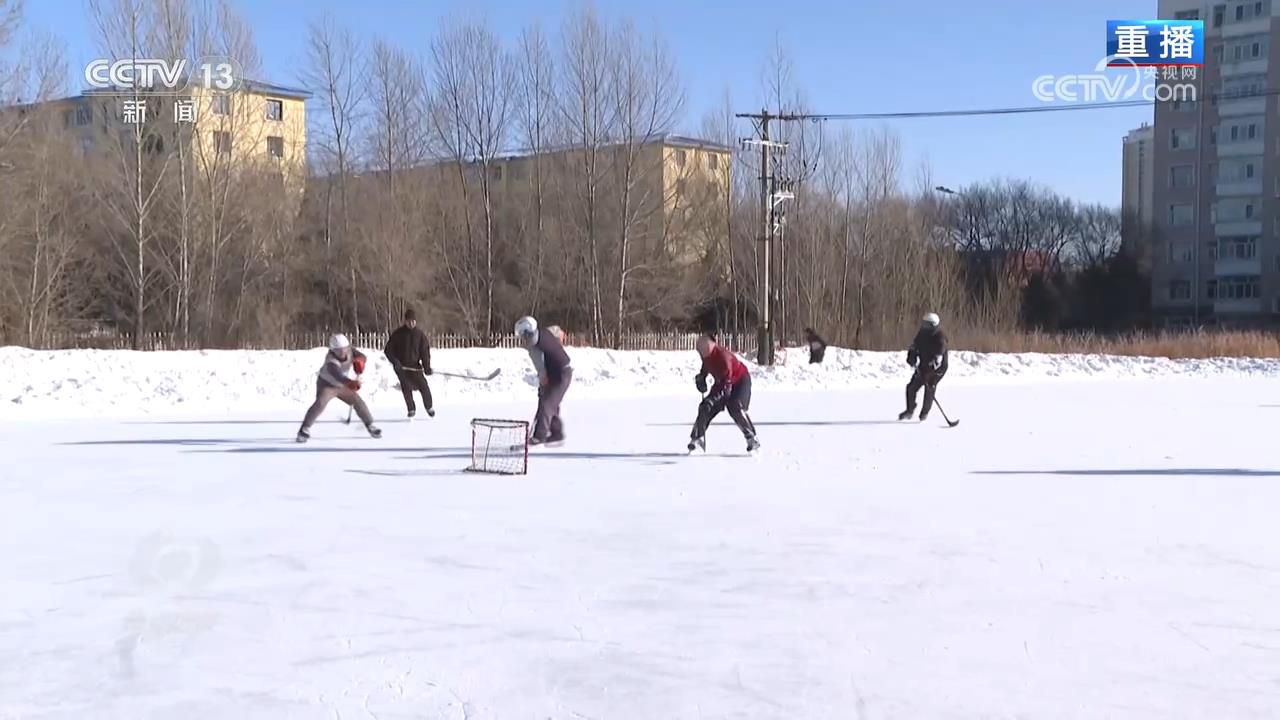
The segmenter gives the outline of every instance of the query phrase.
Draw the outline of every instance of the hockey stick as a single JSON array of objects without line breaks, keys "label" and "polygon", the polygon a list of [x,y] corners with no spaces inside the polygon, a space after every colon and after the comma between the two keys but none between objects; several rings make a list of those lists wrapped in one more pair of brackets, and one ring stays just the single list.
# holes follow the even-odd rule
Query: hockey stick
[{"label": "hockey stick", "polygon": [[501,369],[494,369],[492,372],[484,376],[473,375],[466,373],[456,373],[444,371],[434,371],[433,375],[469,380],[484,381],[490,381],[496,378],[500,373]]},{"label": "hockey stick", "polygon": [[[344,424],[348,425],[352,422],[353,412],[354,408],[353,405],[348,405],[348,414],[343,422]],[[356,381],[359,382],[362,375],[357,374]]]},{"label": "hockey stick", "polygon": [[944,410],[941,405],[937,400],[935,395],[934,403],[938,408],[944,419],[947,423],[948,427],[955,427],[960,423],[959,419],[953,421],[948,418]]}]

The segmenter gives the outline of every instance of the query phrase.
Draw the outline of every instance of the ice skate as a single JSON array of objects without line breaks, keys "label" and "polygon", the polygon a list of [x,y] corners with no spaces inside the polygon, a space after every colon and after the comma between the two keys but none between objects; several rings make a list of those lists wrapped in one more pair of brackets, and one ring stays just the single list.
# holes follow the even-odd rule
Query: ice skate
[{"label": "ice skate", "polygon": [[435,412],[433,408],[429,408],[425,411],[429,417],[434,418],[436,413]]},{"label": "ice skate", "polygon": [[910,419],[914,413],[914,408],[908,408],[898,415],[898,420],[902,421]]},{"label": "ice skate", "polygon": [[747,438],[747,444],[746,451],[749,453],[753,453],[760,449],[761,445],[759,441],[755,437]]},{"label": "ice skate", "polygon": [[297,434],[296,439],[296,443],[305,443],[309,440],[310,436],[308,429],[300,429]]},{"label": "ice skate", "polygon": [[687,448],[689,453],[692,453],[698,450],[705,452],[706,450],[706,442],[704,437],[699,437],[697,438],[692,438],[688,444]]},{"label": "ice skate", "polygon": [[374,425],[372,424],[365,426],[370,436],[375,439],[380,439],[382,436],[382,431]]},{"label": "ice skate", "polygon": [[407,413],[407,418],[408,422],[413,422],[416,415],[416,410],[409,410]]}]

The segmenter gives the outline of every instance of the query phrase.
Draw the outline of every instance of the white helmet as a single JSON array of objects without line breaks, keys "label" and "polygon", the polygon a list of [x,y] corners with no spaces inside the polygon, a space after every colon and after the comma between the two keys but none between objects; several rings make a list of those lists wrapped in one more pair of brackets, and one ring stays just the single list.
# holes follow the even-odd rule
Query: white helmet
[{"label": "white helmet", "polygon": [[938,327],[940,324],[940,318],[936,313],[930,312],[923,317],[923,324],[933,327]]},{"label": "white helmet", "polygon": [[537,332],[538,326],[535,318],[528,316],[520,318],[515,324],[514,329],[514,334],[521,337],[533,337]]},{"label": "white helmet", "polygon": [[335,334],[330,338],[329,345],[329,349],[334,351],[350,348],[350,343],[347,337],[343,334]]}]

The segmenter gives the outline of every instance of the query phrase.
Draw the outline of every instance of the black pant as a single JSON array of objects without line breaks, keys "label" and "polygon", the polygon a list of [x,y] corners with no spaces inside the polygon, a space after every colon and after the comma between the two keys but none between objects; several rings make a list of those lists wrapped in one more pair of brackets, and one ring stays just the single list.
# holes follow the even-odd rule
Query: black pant
[{"label": "black pant", "polygon": [[560,408],[572,378],[572,369],[566,369],[559,380],[539,387],[539,399],[532,437],[545,441],[550,440],[558,441],[564,438],[563,424],[560,415]]},{"label": "black pant", "polygon": [[925,388],[924,399],[920,414],[922,419],[929,414],[933,405],[937,385],[945,375],[946,369],[942,368],[937,370],[929,367],[917,367],[906,389],[907,411],[913,411],[916,406],[916,397],[921,387]]},{"label": "black pant", "polygon": [[750,439],[755,436],[755,428],[748,414],[751,397],[751,379],[749,375],[732,386],[726,384],[713,387],[711,393],[702,400],[691,436],[695,439],[703,437],[714,418],[722,411],[727,409],[737,426],[742,432],[745,438]]},{"label": "black pant", "polygon": [[433,407],[433,401],[430,389],[423,371],[414,369],[397,368],[396,372],[408,411],[412,413],[416,410],[413,394],[417,390],[422,396],[424,408],[430,411]]}]

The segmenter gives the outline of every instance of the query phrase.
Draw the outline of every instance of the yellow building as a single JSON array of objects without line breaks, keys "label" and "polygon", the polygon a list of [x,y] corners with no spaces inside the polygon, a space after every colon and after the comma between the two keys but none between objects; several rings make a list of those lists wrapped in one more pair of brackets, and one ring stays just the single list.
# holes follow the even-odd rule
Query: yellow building
[{"label": "yellow building", "polygon": [[133,96],[108,90],[95,91],[36,105],[37,110],[51,110],[61,118],[61,126],[75,136],[86,154],[102,153],[110,148],[130,147],[141,136],[146,150],[165,152],[164,138],[183,137],[198,167],[207,174],[244,169],[275,172],[288,189],[302,190],[306,174],[306,100],[311,96],[308,91],[246,80],[237,91],[222,94],[197,86],[177,95],[148,95],[141,102]]},{"label": "yellow building", "polygon": [[[622,187],[629,184],[630,216],[628,220],[638,245],[660,241],[674,258],[688,262],[700,257],[712,239],[706,231],[716,225],[711,216],[723,213],[726,193],[731,183],[732,148],[707,140],[662,133],[629,143],[619,142],[604,146],[596,153],[596,171],[603,200],[615,207]],[[499,201],[530,192],[534,176],[540,166],[544,178],[569,178],[568,187],[587,175],[587,154],[579,147],[556,147],[538,153],[522,152],[499,156],[489,162],[490,181],[495,185],[495,196]],[[625,155],[629,150],[634,156],[628,164]],[[471,168],[474,173],[480,172],[477,162]]]}]

